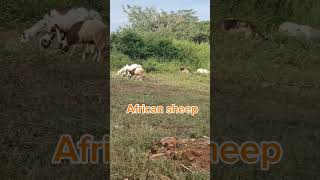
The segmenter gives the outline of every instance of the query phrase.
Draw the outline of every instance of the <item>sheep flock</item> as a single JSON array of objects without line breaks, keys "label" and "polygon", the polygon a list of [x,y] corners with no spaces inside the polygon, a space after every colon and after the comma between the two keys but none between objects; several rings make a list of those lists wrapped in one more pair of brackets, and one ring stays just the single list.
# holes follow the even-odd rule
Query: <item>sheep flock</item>
[{"label": "sheep flock", "polygon": [[102,22],[102,18],[100,14],[96,11],[91,9],[87,9],[82,7],[68,7],[63,9],[52,9],[49,13],[45,14],[43,18],[27,29],[21,34],[20,41],[24,43],[36,38],[40,34],[44,34],[39,40],[40,47],[46,49],[50,47],[54,39],[56,39],[59,45],[59,48],[65,51],[71,50],[70,55],[72,55],[76,48],[81,48],[82,52],[82,59],[85,60],[86,58],[86,54],[90,53],[94,54],[93,59],[95,61],[101,61],[103,52],[105,50],[108,36],[107,31],[107,26]]}]

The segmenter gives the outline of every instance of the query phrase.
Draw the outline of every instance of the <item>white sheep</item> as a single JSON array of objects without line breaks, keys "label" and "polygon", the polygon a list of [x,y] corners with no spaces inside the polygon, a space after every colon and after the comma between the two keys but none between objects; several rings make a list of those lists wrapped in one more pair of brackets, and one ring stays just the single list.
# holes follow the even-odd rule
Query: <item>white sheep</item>
[{"label": "white sheep", "polygon": [[49,34],[52,36],[44,36],[40,39],[48,41],[44,43],[51,42],[49,40],[55,35],[54,32],[54,28],[55,24],[59,25],[60,28],[64,30],[69,30],[73,24],[74,24],[78,22],[90,19],[95,19],[102,20],[102,18],[99,13],[93,10],[89,10],[83,7],[73,8],[67,7],[69,8],[60,9],[56,9],[52,10],[47,14],[40,20],[31,27],[24,31],[21,36],[20,41],[23,42],[27,42],[34,38],[35,36],[41,32],[51,33]]},{"label": "white sheep", "polygon": [[121,69],[117,71],[117,75],[123,74],[124,76],[129,65],[127,63],[126,65],[121,68]]},{"label": "white sheep", "polygon": [[199,69],[198,68],[196,72],[202,74],[208,74],[211,72],[209,70],[200,68]]},{"label": "white sheep", "polygon": [[320,38],[320,31],[311,27],[306,25],[302,25],[290,22],[283,22],[279,27],[279,31],[280,33],[284,33],[289,36],[293,37],[302,38],[308,40]]},{"label": "white sheep", "polygon": [[130,72],[132,69],[138,68],[142,68],[142,66],[138,64],[133,64],[129,66],[127,63],[124,67],[123,65],[123,69],[122,67],[117,73],[117,75],[123,74],[121,75],[125,76],[127,71],[126,72],[127,68]]},{"label": "white sheep", "polygon": [[[57,35],[57,39],[59,43],[59,47],[65,51],[68,51],[70,46],[76,45],[79,44],[94,44],[96,52],[94,58],[92,58],[97,60],[95,61],[100,61],[103,51],[106,47],[107,37],[107,27],[102,21],[93,19],[94,20],[88,20],[79,22],[75,24],[67,31],[66,32],[61,29],[57,23],[55,26]],[[85,58],[85,56],[83,56],[83,61]]]}]

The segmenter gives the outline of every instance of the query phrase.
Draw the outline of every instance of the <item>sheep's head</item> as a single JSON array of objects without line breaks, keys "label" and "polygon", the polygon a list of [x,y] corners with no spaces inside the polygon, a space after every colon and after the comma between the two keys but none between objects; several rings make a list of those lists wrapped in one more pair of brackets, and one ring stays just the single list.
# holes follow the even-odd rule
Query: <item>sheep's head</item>
[{"label": "sheep's head", "polygon": [[21,34],[20,38],[20,42],[27,42],[31,40],[32,40],[32,38],[40,32],[45,30],[45,28],[47,25],[47,20],[46,22],[43,18],[42,20],[40,20],[36,23],[30,28],[26,30]]},{"label": "sheep's head", "polygon": [[46,49],[51,45],[52,41],[54,38],[56,34],[54,33],[56,32],[52,32],[52,33],[49,34],[49,33],[45,35],[40,38],[40,43],[41,47],[45,48]]},{"label": "sheep's head", "polygon": [[125,73],[122,74],[123,76],[124,77],[129,74],[129,70],[127,68],[125,72]]},{"label": "sheep's head", "polygon": [[23,32],[20,37],[20,42],[24,42],[23,43],[30,41],[31,38],[29,36],[26,32]]}]

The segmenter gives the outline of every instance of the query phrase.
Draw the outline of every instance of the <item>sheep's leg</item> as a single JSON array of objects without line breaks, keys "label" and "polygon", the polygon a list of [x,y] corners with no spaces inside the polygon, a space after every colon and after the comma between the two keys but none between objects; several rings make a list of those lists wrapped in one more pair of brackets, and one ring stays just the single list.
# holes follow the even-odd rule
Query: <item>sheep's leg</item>
[{"label": "sheep's leg", "polygon": [[81,45],[82,47],[81,46],[82,52],[82,62],[86,62],[85,61],[87,57],[87,45],[83,44]]},{"label": "sheep's leg", "polygon": [[97,56],[98,53],[96,51],[93,57],[93,61],[95,62],[97,58],[98,54]]},{"label": "sheep's leg", "polygon": [[98,56],[98,49],[95,49],[95,53],[93,57],[93,61],[97,61],[96,60]]},{"label": "sheep's leg", "polygon": [[82,53],[82,62],[85,62],[86,58],[86,52],[84,50]]},{"label": "sheep's leg", "polygon": [[101,58],[101,53],[102,55],[101,50],[99,50],[98,53],[97,62],[99,62]]},{"label": "sheep's leg", "polygon": [[82,62],[85,62],[86,57],[86,53],[84,51],[82,54]]},{"label": "sheep's leg", "polygon": [[73,56],[76,46],[72,46],[69,54],[69,57]]},{"label": "sheep's leg", "polygon": [[71,61],[71,59],[74,54],[76,47],[77,46],[71,46],[71,49],[68,55],[68,60]]},{"label": "sheep's leg", "polygon": [[85,50],[86,54],[90,55],[88,54],[93,54],[94,53],[94,49],[92,49],[92,45],[87,43],[85,46],[86,49]]}]

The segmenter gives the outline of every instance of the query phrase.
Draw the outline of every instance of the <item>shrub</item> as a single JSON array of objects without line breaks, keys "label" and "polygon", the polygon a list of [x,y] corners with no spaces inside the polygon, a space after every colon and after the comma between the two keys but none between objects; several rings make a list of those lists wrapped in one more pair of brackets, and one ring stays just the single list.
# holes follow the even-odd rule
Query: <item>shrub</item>
[{"label": "shrub", "polygon": [[161,67],[159,66],[161,66],[159,62],[160,61],[155,60],[157,59],[152,58],[151,59],[147,59],[149,60],[143,62],[142,64],[143,68],[147,71],[145,72],[149,72],[160,71]]},{"label": "shrub", "polygon": [[130,58],[139,59],[145,59],[146,57],[146,50],[144,42],[141,36],[137,33],[131,30],[123,30],[123,31],[112,34],[111,39],[112,44],[112,48],[130,57]]},{"label": "shrub", "polygon": [[182,63],[186,65],[190,66],[195,69],[198,68],[208,68],[209,70],[210,64],[210,47],[208,43],[206,43],[196,44],[189,41],[183,40],[176,40],[175,39],[174,44],[178,49],[180,49],[177,59]]},{"label": "shrub", "polygon": [[[128,59],[132,59],[136,63],[141,62],[143,66],[148,72],[153,71],[175,71],[181,66],[188,67],[192,69],[201,68],[205,68],[209,69],[210,65],[210,47],[208,43],[194,43],[190,41],[186,40],[178,40],[174,38],[163,35],[159,33],[138,33],[130,29],[124,29],[111,35],[112,51],[120,53],[127,58],[126,62],[129,62]],[[127,63],[121,62],[117,60],[111,60],[114,61],[118,61],[112,64],[119,64],[118,67],[121,67]]]},{"label": "shrub", "polygon": [[145,59],[153,57],[161,59],[164,61],[169,61],[177,57],[178,53],[178,50],[173,44],[172,38],[164,37],[161,34],[155,33],[138,34],[138,33],[130,29],[126,29],[119,32],[115,33],[111,35],[112,47],[113,48],[127,55],[131,58],[136,59]]},{"label": "shrub", "polygon": [[111,60],[110,65],[111,69],[118,69],[123,67],[124,65],[129,64],[134,64],[134,62],[126,55],[122,53],[115,50],[111,50],[110,57],[110,62]]},{"label": "shrub", "polygon": [[146,52],[148,57],[155,57],[160,59],[164,62],[167,62],[172,60],[176,58],[179,53],[179,49],[178,48],[174,46],[173,41],[171,38],[165,37],[158,33],[147,33],[142,37],[144,37],[144,41],[146,46]]}]

